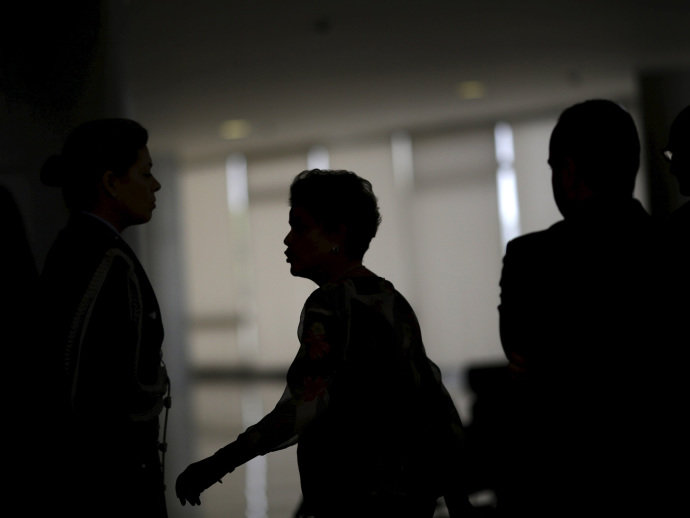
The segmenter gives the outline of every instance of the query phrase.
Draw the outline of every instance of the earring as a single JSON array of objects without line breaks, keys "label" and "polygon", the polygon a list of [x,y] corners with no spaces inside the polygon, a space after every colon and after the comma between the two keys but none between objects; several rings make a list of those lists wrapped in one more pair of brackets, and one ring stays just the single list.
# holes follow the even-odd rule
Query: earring
[{"label": "earring", "polygon": [[339,250],[339,246],[335,245],[333,245],[330,251],[331,253],[335,255],[339,253],[340,249]]}]

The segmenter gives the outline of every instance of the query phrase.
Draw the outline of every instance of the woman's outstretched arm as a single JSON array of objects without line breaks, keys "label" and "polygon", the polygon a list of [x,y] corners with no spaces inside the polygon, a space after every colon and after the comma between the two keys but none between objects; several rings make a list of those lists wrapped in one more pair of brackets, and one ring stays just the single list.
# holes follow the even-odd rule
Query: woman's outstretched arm
[{"label": "woman's outstretched arm", "polygon": [[239,435],[237,439],[207,458],[192,464],[178,477],[176,484],[176,495],[183,505],[187,502],[193,505],[199,505],[202,492],[239,466],[260,455],[286,448],[296,443],[302,431],[329,407],[330,389],[337,367],[341,349],[340,344],[343,334],[340,330],[341,324],[330,309],[328,300],[323,300],[318,290],[305,304],[299,328],[300,349],[288,372],[288,383],[283,395],[273,410],[257,423]]}]

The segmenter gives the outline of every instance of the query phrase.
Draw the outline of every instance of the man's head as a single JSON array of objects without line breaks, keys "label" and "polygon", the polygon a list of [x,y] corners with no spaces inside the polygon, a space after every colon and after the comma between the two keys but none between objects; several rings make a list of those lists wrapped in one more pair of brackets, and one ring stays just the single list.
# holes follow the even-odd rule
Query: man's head
[{"label": "man's head", "polygon": [[595,99],[576,104],[566,109],[560,116],[551,136],[549,150],[549,164],[552,170],[552,181],[555,200],[564,217],[592,198],[611,199],[631,198],[640,161],[640,141],[634,121],[629,113],[618,104],[608,100]]}]

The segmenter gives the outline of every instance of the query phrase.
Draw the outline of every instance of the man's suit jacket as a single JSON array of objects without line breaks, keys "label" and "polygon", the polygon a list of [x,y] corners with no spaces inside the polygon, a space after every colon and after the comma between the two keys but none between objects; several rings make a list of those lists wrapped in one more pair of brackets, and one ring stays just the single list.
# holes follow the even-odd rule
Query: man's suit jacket
[{"label": "man's suit jacket", "polygon": [[632,200],[617,206],[593,206],[576,217],[565,219],[542,231],[522,236],[509,242],[503,262],[499,312],[501,341],[513,375],[511,430],[516,446],[512,452],[524,463],[531,463],[538,474],[531,489],[526,489],[526,480],[517,481],[523,494],[536,488],[540,496],[553,495],[553,502],[576,499],[585,510],[624,500],[641,485],[649,472],[640,467],[651,464],[653,435],[645,425],[660,392],[660,355],[667,343],[660,329],[664,293],[658,281],[661,257],[654,223],[638,201]]},{"label": "man's suit jacket", "polygon": [[645,323],[652,300],[657,253],[655,227],[651,218],[636,200],[614,210],[610,208],[597,208],[577,218],[560,221],[546,230],[525,235],[512,240],[507,246],[500,283],[501,299],[499,308],[501,340],[507,356],[526,368],[530,375],[541,376],[562,375],[570,372],[609,369],[644,346]]}]

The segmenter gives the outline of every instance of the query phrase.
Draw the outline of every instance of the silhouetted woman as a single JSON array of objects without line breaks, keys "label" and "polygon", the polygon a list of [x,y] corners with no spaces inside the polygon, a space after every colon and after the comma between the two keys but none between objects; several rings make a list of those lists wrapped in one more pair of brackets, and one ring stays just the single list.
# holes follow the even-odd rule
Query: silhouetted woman
[{"label": "silhouetted woman", "polygon": [[392,284],[364,267],[361,261],[380,222],[377,200],[368,181],[351,172],[311,170],[300,173],[290,186],[290,231],[284,241],[292,275],[310,279],[319,286],[305,302],[298,329],[300,348],[287,373],[287,385],[283,397],[269,414],[211,457],[191,465],[178,477],[176,491],[182,503],[200,504],[199,493],[251,458],[296,444],[303,499],[301,516],[330,517],[392,516],[421,518],[433,516],[437,498],[444,496],[453,514],[465,505],[462,477],[462,426],[456,409],[443,385],[437,368],[427,357],[414,311]]},{"label": "silhouetted woman", "polygon": [[51,485],[57,484],[58,494],[53,505],[71,516],[166,516],[159,446],[159,418],[168,385],[161,352],[163,330],[157,300],[140,262],[120,234],[125,228],[150,221],[155,205],[155,194],[161,187],[152,174],[147,131],[133,120],[105,119],[84,123],[68,136],[61,154],[46,161],[41,178],[47,185],[60,186],[71,217],[49,251],[40,279],[42,344],[45,349],[45,376],[55,421],[50,423],[51,446],[44,448],[56,456],[49,468]]}]

